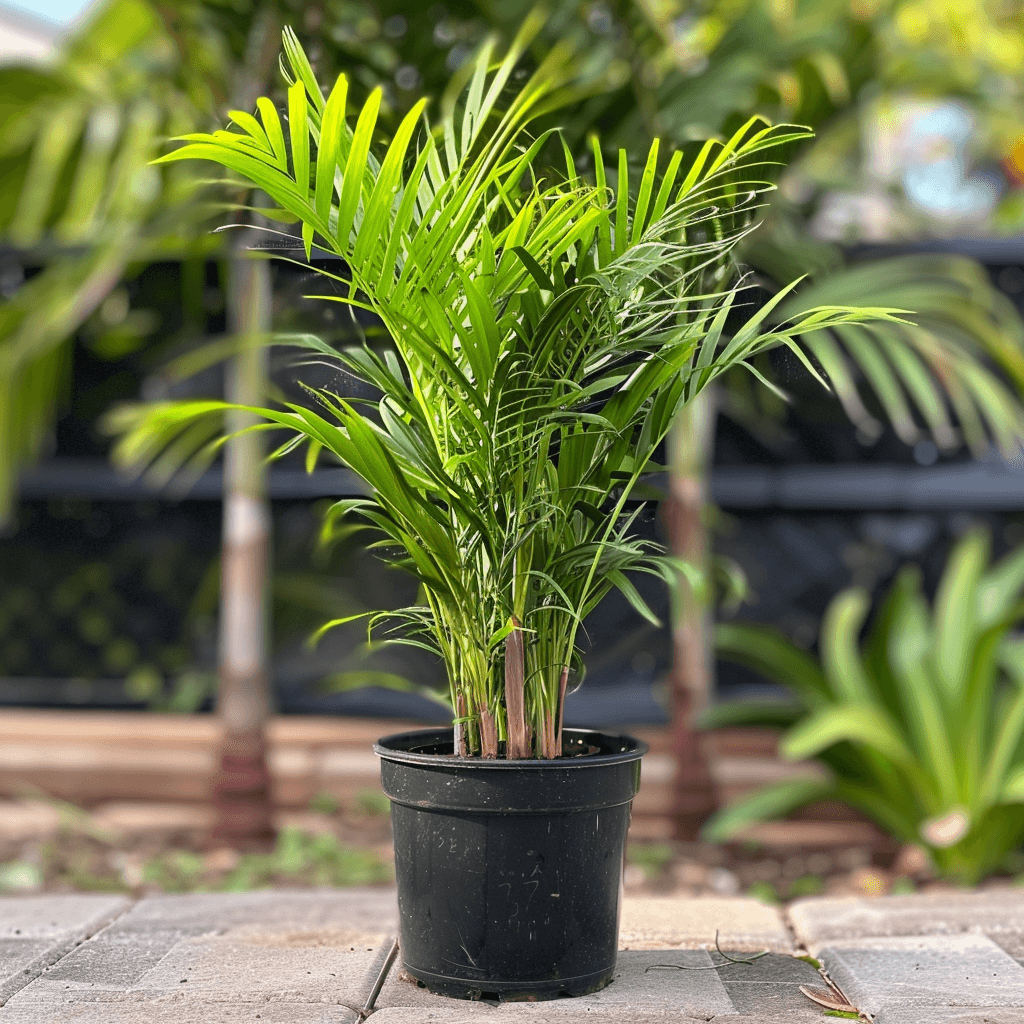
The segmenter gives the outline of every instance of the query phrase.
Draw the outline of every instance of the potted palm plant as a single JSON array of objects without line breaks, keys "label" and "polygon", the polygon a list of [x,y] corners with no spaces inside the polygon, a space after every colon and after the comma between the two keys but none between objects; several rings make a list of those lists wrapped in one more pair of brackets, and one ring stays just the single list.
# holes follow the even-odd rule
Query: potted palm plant
[{"label": "potted palm plant", "polygon": [[[531,137],[530,124],[557,105],[568,61],[558,48],[506,102],[510,81],[538,20],[530,19],[502,60],[486,44],[432,127],[422,100],[405,116],[385,146],[378,137],[379,90],[350,118],[345,75],[324,95],[294,35],[285,32],[288,127],[267,98],[258,102],[259,118],[236,111],[235,130],[190,136],[163,160],[212,160],[268,195],[282,217],[299,223],[307,259],[314,244],[341,259],[323,298],[375,314],[388,340],[334,350],[314,337],[302,340],[382,395],[371,404],[329,389],[312,392],[314,403],[247,410],[289,436],[279,452],[308,444],[309,466],[325,451],[360,474],[370,494],[333,505],[324,530],[353,520],[377,532],[381,554],[419,579],[417,605],[373,614],[369,625],[436,653],[447,671],[454,728],[385,737],[376,746],[394,826],[403,956],[406,969],[434,991],[464,997],[547,998],[596,990],[609,982],[615,965],[620,869],[643,744],[631,738],[562,728],[564,694],[583,674],[578,641],[585,617],[613,587],[653,620],[628,573],[644,572],[670,579],[689,570],[634,535],[638,486],[677,412],[721,373],[774,346],[787,345],[810,367],[795,338],[840,323],[892,315],[882,310],[815,309],[769,330],[763,325],[791,285],[743,322],[736,314],[738,282],[729,253],[752,225],[771,150],[806,133],[752,119],[731,138],[662,160],[655,142],[637,182],[622,152],[612,185],[595,141],[590,181],[553,128]],[[207,432],[203,419],[224,415],[224,402],[159,405],[122,416],[119,457],[135,465]]]}]

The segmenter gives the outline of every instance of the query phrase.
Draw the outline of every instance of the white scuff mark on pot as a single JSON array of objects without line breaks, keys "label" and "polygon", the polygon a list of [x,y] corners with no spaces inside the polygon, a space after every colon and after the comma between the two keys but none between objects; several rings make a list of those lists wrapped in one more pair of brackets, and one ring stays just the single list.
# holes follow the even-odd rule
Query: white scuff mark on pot
[{"label": "white scuff mark on pot", "polygon": [[[452,964],[453,966],[461,968],[465,968],[466,964],[444,957],[440,958],[446,963]],[[477,965],[473,964],[471,965],[475,967]],[[462,947],[464,951],[464,947]]]},{"label": "white scuff mark on pot", "polygon": [[466,947],[461,931],[461,930],[455,922],[456,929],[460,939],[460,947],[465,954],[471,966],[477,968],[478,966]]}]

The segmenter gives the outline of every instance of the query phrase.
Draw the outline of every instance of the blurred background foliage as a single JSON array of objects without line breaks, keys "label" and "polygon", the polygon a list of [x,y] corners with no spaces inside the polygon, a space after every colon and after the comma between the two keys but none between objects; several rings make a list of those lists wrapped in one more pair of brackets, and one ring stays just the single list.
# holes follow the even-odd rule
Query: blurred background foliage
[{"label": "blurred background foliage", "polygon": [[872,616],[871,627],[862,643],[859,638],[871,607],[868,590],[853,587],[835,596],[825,613],[819,645],[820,665],[775,629],[734,623],[718,625],[718,649],[722,656],[748,665],[791,691],[792,701],[738,701],[712,708],[704,717],[704,727],[736,725],[787,726],[779,748],[789,760],[815,758],[825,770],[821,778],[789,780],[766,787],[720,811],[706,826],[706,835],[718,841],[731,838],[751,823],[783,815],[816,800],[838,799],[860,810],[901,842],[923,846],[939,874],[971,885],[1003,866],[1024,835],[1024,694],[1019,627],[1024,608],[1019,598],[1024,584],[1024,548],[989,566],[990,536],[975,529],[955,544],[931,607],[922,594],[920,568],[905,565]]},{"label": "blurred background foliage", "polygon": [[[931,304],[933,335],[977,345],[1020,385],[1020,327],[1012,310],[963,261],[902,262],[865,283],[837,277],[844,255],[818,236],[876,238],[962,228],[934,212],[974,196],[973,223],[1015,228],[1021,195],[1015,175],[1024,125],[1021,103],[1024,13],[1012,2],[969,0],[966,5],[883,0],[713,0],[701,3],[557,1],[535,56],[557,39],[572,38],[579,98],[556,115],[577,149],[596,128],[609,152],[621,144],[644,151],[646,138],[659,134],[679,146],[714,135],[754,112],[810,125],[819,133],[787,170],[749,261],[772,278],[789,277],[794,269],[835,278],[832,294],[872,302],[884,277],[890,304],[923,279],[932,287],[912,308]],[[521,21],[532,0],[410,6],[397,2],[200,0],[105,0],[93,7],[50,66],[0,68],[0,239],[20,256],[4,270],[0,341],[0,501],[10,502],[18,465],[48,449],[55,411],[68,390],[69,340],[82,329],[95,352],[114,358],[142,348],[159,329],[152,311],[135,310],[123,285],[157,259],[193,257],[181,266],[181,320],[163,341],[180,347],[210,327],[200,322],[202,274],[198,259],[223,251],[223,239],[208,230],[230,217],[188,166],[148,166],[168,136],[225,123],[228,108],[248,106],[257,91],[282,87],[277,65],[280,27],[293,24],[325,82],[344,68],[363,91],[383,86],[385,124],[399,116],[423,92],[439,97],[487,31],[508,35]],[[866,379],[909,439],[914,390],[885,359]],[[902,121],[917,116],[919,143],[939,176],[910,187],[933,198],[932,208],[908,201],[906,174],[920,169],[921,153],[900,153],[895,137],[916,136]],[[838,389],[847,410],[866,430],[879,432],[856,393],[851,366]],[[951,443],[946,421],[938,424],[939,440]],[[972,420],[968,402],[956,408],[962,419]],[[845,362],[865,364],[847,347]]]},{"label": "blurred background foliage", "polygon": [[[48,454],[103,456],[108,443],[94,425],[112,402],[220,388],[215,366],[183,383],[168,364],[225,331],[223,282],[228,240],[211,229],[234,219],[224,199],[190,164],[149,165],[172,135],[226,125],[229,108],[250,109],[258,93],[283,89],[277,63],[281,27],[293,26],[325,83],[343,69],[353,81],[353,103],[379,84],[383,89],[382,123],[392,126],[422,93],[442,101],[469,55],[490,31],[509,38],[533,0],[460,0],[411,6],[394,0],[100,0],[48,64],[0,67],[0,516],[19,537],[3,544],[0,675],[124,676],[134,698],[182,710],[209,699],[219,526],[216,507],[188,507],[194,531],[165,530],[162,551],[176,572],[162,583],[141,567],[162,512],[29,502],[13,515],[20,469]],[[993,287],[985,270],[961,256],[933,255],[864,260],[855,243],[1024,231],[1024,9],[1013,0],[551,0],[549,22],[527,63],[561,39],[573,40],[575,93],[553,117],[580,154],[591,131],[599,132],[607,157],[621,144],[641,153],[652,135],[682,147],[728,131],[752,113],[810,125],[818,134],[791,158],[744,258],[761,290],[802,273],[809,285],[791,304],[859,302],[914,309],[915,329],[820,338],[815,351],[836,385],[834,400],[811,393],[784,360],[764,367],[798,400],[791,408],[744,378],[729,382],[718,399],[728,460],[807,461],[864,457],[865,447],[824,443],[840,413],[854,422],[857,442],[893,462],[930,461],[968,446],[981,455],[993,440],[1007,448],[1020,430],[1019,397],[1024,386],[1024,326],[1009,294],[1024,295],[1024,274]],[[313,554],[313,520],[307,511],[278,510],[277,641],[285,649],[319,618],[352,612],[356,593],[370,603],[377,580],[349,548]],[[965,525],[937,526],[917,548],[893,542],[882,567],[876,519],[868,515],[816,550],[806,524],[789,524],[789,558],[843,558],[847,569],[883,583],[896,571],[895,557],[928,553],[936,582],[949,539]],[[278,287],[277,326],[339,337],[343,326],[302,300],[300,277]],[[814,578],[796,631],[810,647],[828,596]],[[998,522],[1004,546],[1020,543],[1020,528]]]},{"label": "blurred background foliage", "polygon": [[[507,37],[530,9],[530,0],[436,4],[413,8],[397,2],[200,0],[106,0],[94,6],[48,66],[2,68],[0,234],[5,249],[0,316],[0,504],[10,505],[20,465],[54,449],[53,420],[67,395],[73,362],[79,406],[58,447],[75,454],[104,452],[94,421],[114,400],[168,393],[165,360],[222,331],[224,237],[210,231],[231,218],[222,200],[190,166],[148,164],[170,135],[225,123],[228,108],[251,106],[257,91],[282,88],[277,66],[280,27],[294,25],[325,81],[346,69],[359,92],[382,86],[384,123],[394,122],[422,91],[441,98],[476,45],[492,30]],[[655,133],[685,147],[724,130],[753,112],[811,125],[819,135],[795,156],[746,255],[764,287],[803,272],[820,281],[812,301],[882,302],[916,310],[920,331],[820,339],[816,352],[832,375],[839,401],[865,441],[879,438],[887,421],[904,443],[930,436],[938,449],[955,449],[963,436],[980,453],[991,436],[1006,443],[1018,427],[1011,394],[1024,384],[1024,333],[1015,310],[973,263],[953,257],[908,257],[845,270],[846,254],[814,227],[863,228],[862,210],[883,195],[888,209],[914,213],[885,221],[905,232],[946,231],[950,226],[909,202],[892,158],[883,182],[871,163],[887,108],[911,97],[915,103],[961,104],[976,121],[962,178],[981,168],[999,168],[1002,210],[1015,204],[1014,147],[1022,136],[1020,10],[1012,3],[927,4],[896,0],[708,0],[704,2],[562,2],[553,3],[535,58],[560,38],[573,40],[577,97],[556,114],[573,145],[581,150],[588,132],[598,130],[608,153],[621,144],[641,149]],[[753,435],[763,454],[785,458],[795,450],[785,407],[770,393],[738,378],[721,396],[720,409]],[[294,288],[278,321],[294,328],[303,310]],[[336,335],[339,327],[320,319],[313,328]],[[900,360],[879,352],[895,348],[908,353]],[[219,387],[209,376],[193,387]]]},{"label": "blurred background foliage", "polygon": [[[643,150],[651,134],[688,146],[753,113],[810,124],[818,136],[794,157],[745,256],[769,291],[773,282],[805,272],[820,283],[790,306],[816,301],[883,303],[915,309],[921,330],[820,339],[816,352],[831,374],[839,401],[865,441],[880,438],[887,421],[904,443],[930,436],[937,449],[954,450],[963,438],[979,453],[992,437],[1007,444],[1019,423],[1012,396],[1024,383],[1024,331],[1014,307],[975,264],[951,256],[907,257],[848,269],[836,236],[875,237],[882,203],[885,237],[951,230],[951,225],[908,198],[903,172],[921,162],[893,151],[906,105],[960,111],[973,126],[965,143],[922,129],[936,163],[954,162],[946,193],[984,172],[1000,198],[982,227],[1014,225],[1016,146],[1024,135],[1021,93],[1023,13],[1013,2],[967,0],[967,6],[890,0],[711,0],[703,2],[561,2],[554,2],[535,57],[560,38],[573,40],[577,97],[556,114],[572,144],[582,150],[587,132],[598,130],[608,153],[622,143]],[[100,453],[107,447],[92,425],[113,400],[166,393],[165,360],[224,330],[221,287],[224,236],[210,233],[232,216],[192,167],[148,165],[168,136],[225,123],[228,108],[251,105],[257,90],[282,88],[277,63],[280,27],[293,24],[325,82],[344,68],[363,92],[382,85],[384,121],[393,123],[422,91],[441,98],[468,56],[490,30],[506,36],[523,20],[532,0],[409,5],[396,2],[254,0],[105,0],[94,6],[48,66],[0,68],[0,238],[4,247],[0,317],[0,507],[10,507],[20,466],[54,449],[54,419],[68,395],[72,362],[77,378],[102,377],[73,423],[81,437],[64,437],[61,451]],[[721,410],[753,434],[763,454],[787,457],[795,446],[783,425],[789,413],[773,395],[736,379],[721,398]],[[278,319],[294,327],[297,300]],[[95,373],[102,363],[117,365],[118,372]],[[314,328],[329,333],[339,327],[320,321]]]}]

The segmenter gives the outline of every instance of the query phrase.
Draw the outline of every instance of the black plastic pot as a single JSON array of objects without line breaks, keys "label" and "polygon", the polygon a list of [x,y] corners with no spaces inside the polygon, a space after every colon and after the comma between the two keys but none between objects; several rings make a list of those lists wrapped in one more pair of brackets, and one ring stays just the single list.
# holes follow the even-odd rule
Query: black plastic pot
[{"label": "black plastic pot", "polygon": [[400,922],[400,942],[405,970],[433,992],[460,998],[518,1000],[580,995],[598,990],[611,980],[616,960],[622,864],[632,801],[639,784],[641,758],[648,746],[632,737],[566,729],[563,759],[511,761],[455,758],[450,729],[431,729],[385,737],[373,748],[381,759],[382,788],[391,801]]}]

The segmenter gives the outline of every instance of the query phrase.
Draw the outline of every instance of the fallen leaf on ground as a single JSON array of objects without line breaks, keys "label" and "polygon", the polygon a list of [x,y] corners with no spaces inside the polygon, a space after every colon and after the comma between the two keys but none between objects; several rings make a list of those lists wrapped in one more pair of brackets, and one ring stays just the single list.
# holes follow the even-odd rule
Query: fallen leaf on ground
[{"label": "fallen leaf on ground", "polygon": [[799,989],[806,997],[828,1009],[849,1012],[858,1012],[856,1008],[830,990],[803,985]]}]

